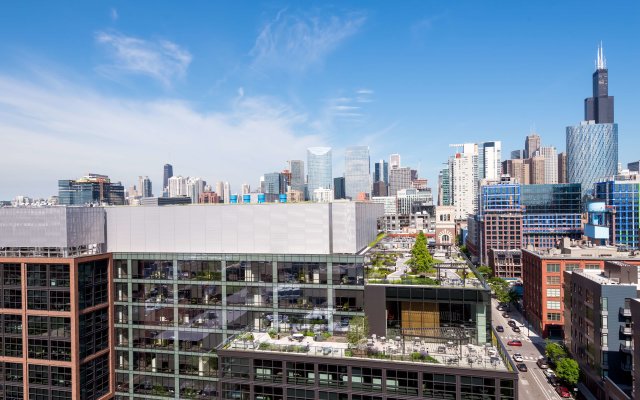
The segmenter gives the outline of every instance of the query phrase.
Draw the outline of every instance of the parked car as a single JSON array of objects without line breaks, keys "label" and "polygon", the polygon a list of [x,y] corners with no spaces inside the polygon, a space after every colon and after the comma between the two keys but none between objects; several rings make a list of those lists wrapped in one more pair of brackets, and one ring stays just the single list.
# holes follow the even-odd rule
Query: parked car
[{"label": "parked car", "polygon": [[562,386],[557,386],[556,388],[556,392],[563,398],[569,398],[571,397],[571,393],[570,392],[566,387]]},{"label": "parked car", "polygon": [[505,309],[502,305],[498,305],[497,308],[498,311],[505,311]]},{"label": "parked car", "polygon": [[[543,357],[544,358],[539,358],[536,363],[538,367],[544,370],[548,369],[549,368],[545,358]],[[552,373],[554,372],[552,371],[551,371]]]},{"label": "parked car", "polygon": [[506,312],[505,311],[502,315],[503,317],[508,319],[509,317],[510,319],[510,315]]},{"label": "parked car", "polygon": [[556,387],[560,385],[560,379],[554,374],[548,378],[548,382],[553,386]]},{"label": "parked car", "polygon": [[518,370],[522,372],[527,372],[528,370],[527,365],[523,363],[518,363],[517,366]]},{"label": "parked car", "polygon": [[519,340],[511,340],[507,342],[507,345],[512,346],[522,346],[522,342]]},{"label": "parked car", "polygon": [[514,361],[518,362],[522,362],[524,361],[523,356],[519,353],[514,353],[513,356],[512,355]]},{"label": "parked car", "polygon": [[507,323],[508,325],[512,327],[516,326],[516,321],[514,320],[509,320]]},{"label": "parked car", "polygon": [[504,332],[504,327],[500,325],[499,325],[497,326],[496,327],[496,331],[499,332]]},{"label": "parked car", "polygon": [[545,369],[544,368],[543,373],[548,380],[550,377],[555,376],[555,374],[553,370],[549,369]]},{"label": "parked car", "polygon": [[513,333],[514,332],[519,333],[521,331],[519,327],[515,326],[512,326]]}]

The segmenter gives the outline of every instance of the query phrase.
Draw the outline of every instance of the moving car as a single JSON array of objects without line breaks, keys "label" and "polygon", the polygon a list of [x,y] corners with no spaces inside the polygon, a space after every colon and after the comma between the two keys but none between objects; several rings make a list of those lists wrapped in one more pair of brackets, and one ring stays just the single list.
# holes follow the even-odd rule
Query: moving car
[{"label": "moving car", "polygon": [[566,387],[562,386],[557,386],[556,388],[556,392],[563,398],[569,398],[571,397],[571,393],[570,392]]},{"label": "moving car", "polygon": [[[539,358],[536,363],[538,367],[544,370],[548,369],[548,365],[546,362],[545,358]],[[552,370],[551,372],[553,372]]]},{"label": "moving car", "polygon": [[499,332],[504,332],[504,327],[500,325],[499,325],[497,326],[496,327],[496,331]]},{"label": "moving car", "polygon": [[520,332],[520,328],[516,326],[512,326],[513,333],[514,332],[518,333]]},{"label": "moving car", "polygon": [[519,353],[514,353],[513,356],[512,355],[514,361],[518,362],[522,362],[524,361],[523,356]]},{"label": "moving car", "polygon": [[518,370],[522,372],[527,372],[528,370],[527,365],[523,363],[518,363],[517,366]]},{"label": "moving car", "polygon": [[512,346],[522,346],[522,342],[519,340],[511,340],[507,342],[507,345]]}]

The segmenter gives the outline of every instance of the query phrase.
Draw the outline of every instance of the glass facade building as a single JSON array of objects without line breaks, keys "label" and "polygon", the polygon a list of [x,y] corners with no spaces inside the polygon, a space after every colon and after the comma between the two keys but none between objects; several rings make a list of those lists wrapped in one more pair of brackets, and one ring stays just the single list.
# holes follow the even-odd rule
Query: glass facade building
[{"label": "glass facade building", "polygon": [[266,331],[272,328],[336,332],[345,331],[352,316],[364,315],[364,273],[362,256],[324,255],[196,254],[161,253],[157,254],[114,253],[116,368],[117,398],[189,398],[204,399],[217,398],[217,357],[214,349],[230,336],[248,330]]},{"label": "glass facade building", "polygon": [[610,207],[609,210],[615,210],[614,219],[614,223],[610,227],[609,231],[611,243],[627,246],[628,248],[635,249],[639,248],[640,234],[639,235],[640,223],[640,182],[634,181],[625,181],[610,180],[606,181],[595,183],[594,197],[604,201],[606,205]]},{"label": "glass facade building", "polygon": [[100,175],[89,175],[91,176],[81,178],[77,180],[59,180],[58,183],[60,205],[81,205],[96,204],[119,205],[124,205],[124,186],[120,183],[112,183],[107,177]]},{"label": "glass facade building", "polygon": [[592,194],[594,183],[615,175],[618,167],[618,126],[614,123],[595,124],[591,123],[584,123],[577,126],[567,127],[566,134],[567,164],[567,176],[568,182],[582,184],[582,195]]},{"label": "glass facade building", "polygon": [[307,185],[308,193],[311,195],[315,189],[321,188],[325,189],[329,189],[333,188],[332,163],[332,152],[330,147],[313,147],[307,149],[307,156],[308,176]]},{"label": "glass facade building", "polygon": [[372,186],[371,178],[369,146],[354,146],[346,149],[345,156],[345,168],[344,172],[345,182],[345,196],[354,200],[358,198],[358,194],[365,193],[370,195]]}]

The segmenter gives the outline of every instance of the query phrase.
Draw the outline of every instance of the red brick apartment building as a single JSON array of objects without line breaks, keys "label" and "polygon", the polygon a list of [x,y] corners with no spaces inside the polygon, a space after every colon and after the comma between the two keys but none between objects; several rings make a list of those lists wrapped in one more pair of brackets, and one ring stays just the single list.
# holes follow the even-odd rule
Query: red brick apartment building
[{"label": "red brick apartment building", "polygon": [[523,305],[526,316],[534,329],[545,338],[564,338],[564,289],[563,275],[564,271],[591,269],[603,270],[606,261],[622,261],[634,265],[640,265],[640,256],[630,252],[618,251],[617,247],[607,246],[590,246],[565,239],[561,248],[536,251],[523,249],[522,254],[524,290],[523,299]]}]

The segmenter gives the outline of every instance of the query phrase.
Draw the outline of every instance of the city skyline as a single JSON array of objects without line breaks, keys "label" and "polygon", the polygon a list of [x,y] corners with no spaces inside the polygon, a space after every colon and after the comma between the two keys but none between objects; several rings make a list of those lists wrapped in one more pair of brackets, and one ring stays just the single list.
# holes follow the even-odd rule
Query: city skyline
[{"label": "city skyline", "polygon": [[[632,153],[638,142],[634,130],[640,123],[632,102],[640,84],[636,74],[640,60],[629,48],[639,29],[632,19],[639,6],[632,3],[594,13],[582,2],[555,3],[552,14],[544,5],[428,4],[414,3],[412,7],[342,3],[340,7],[297,8],[280,3],[248,10],[219,4],[200,5],[175,11],[170,5],[117,4],[111,5],[86,5],[72,9],[40,4],[36,14],[28,4],[12,4],[4,11],[10,17],[0,32],[17,39],[1,44],[5,56],[0,64],[0,134],[5,152],[0,168],[13,173],[3,180],[0,199],[7,200],[21,194],[41,198],[55,193],[57,179],[70,178],[92,171],[101,171],[128,186],[145,174],[157,185],[162,181],[161,166],[170,162],[182,176],[200,176],[210,182],[229,181],[237,192],[242,183],[254,184],[264,171],[281,170],[289,159],[305,159],[306,147],[327,146],[333,147],[334,176],[341,176],[345,147],[353,145],[370,145],[372,159],[388,158],[389,153],[402,153],[403,165],[420,166],[420,175],[435,183],[448,143],[502,140],[504,155],[521,146],[521,137],[533,130],[547,139],[546,143],[564,152],[564,128],[579,123],[583,110],[576,100],[590,95],[588,76],[593,70],[598,42],[603,42],[611,74],[610,91],[616,95],[616,121],[620,127],[620,162],[625,164],[638,158]],[[607,28],[586,30],[579,40],[564,33],[589,25]],[[80,25],[66,23],[69,19],[83,21]],[[28,29],[35,22],[41,29]],[[145,21],[133,16],[145,14]]]}]

